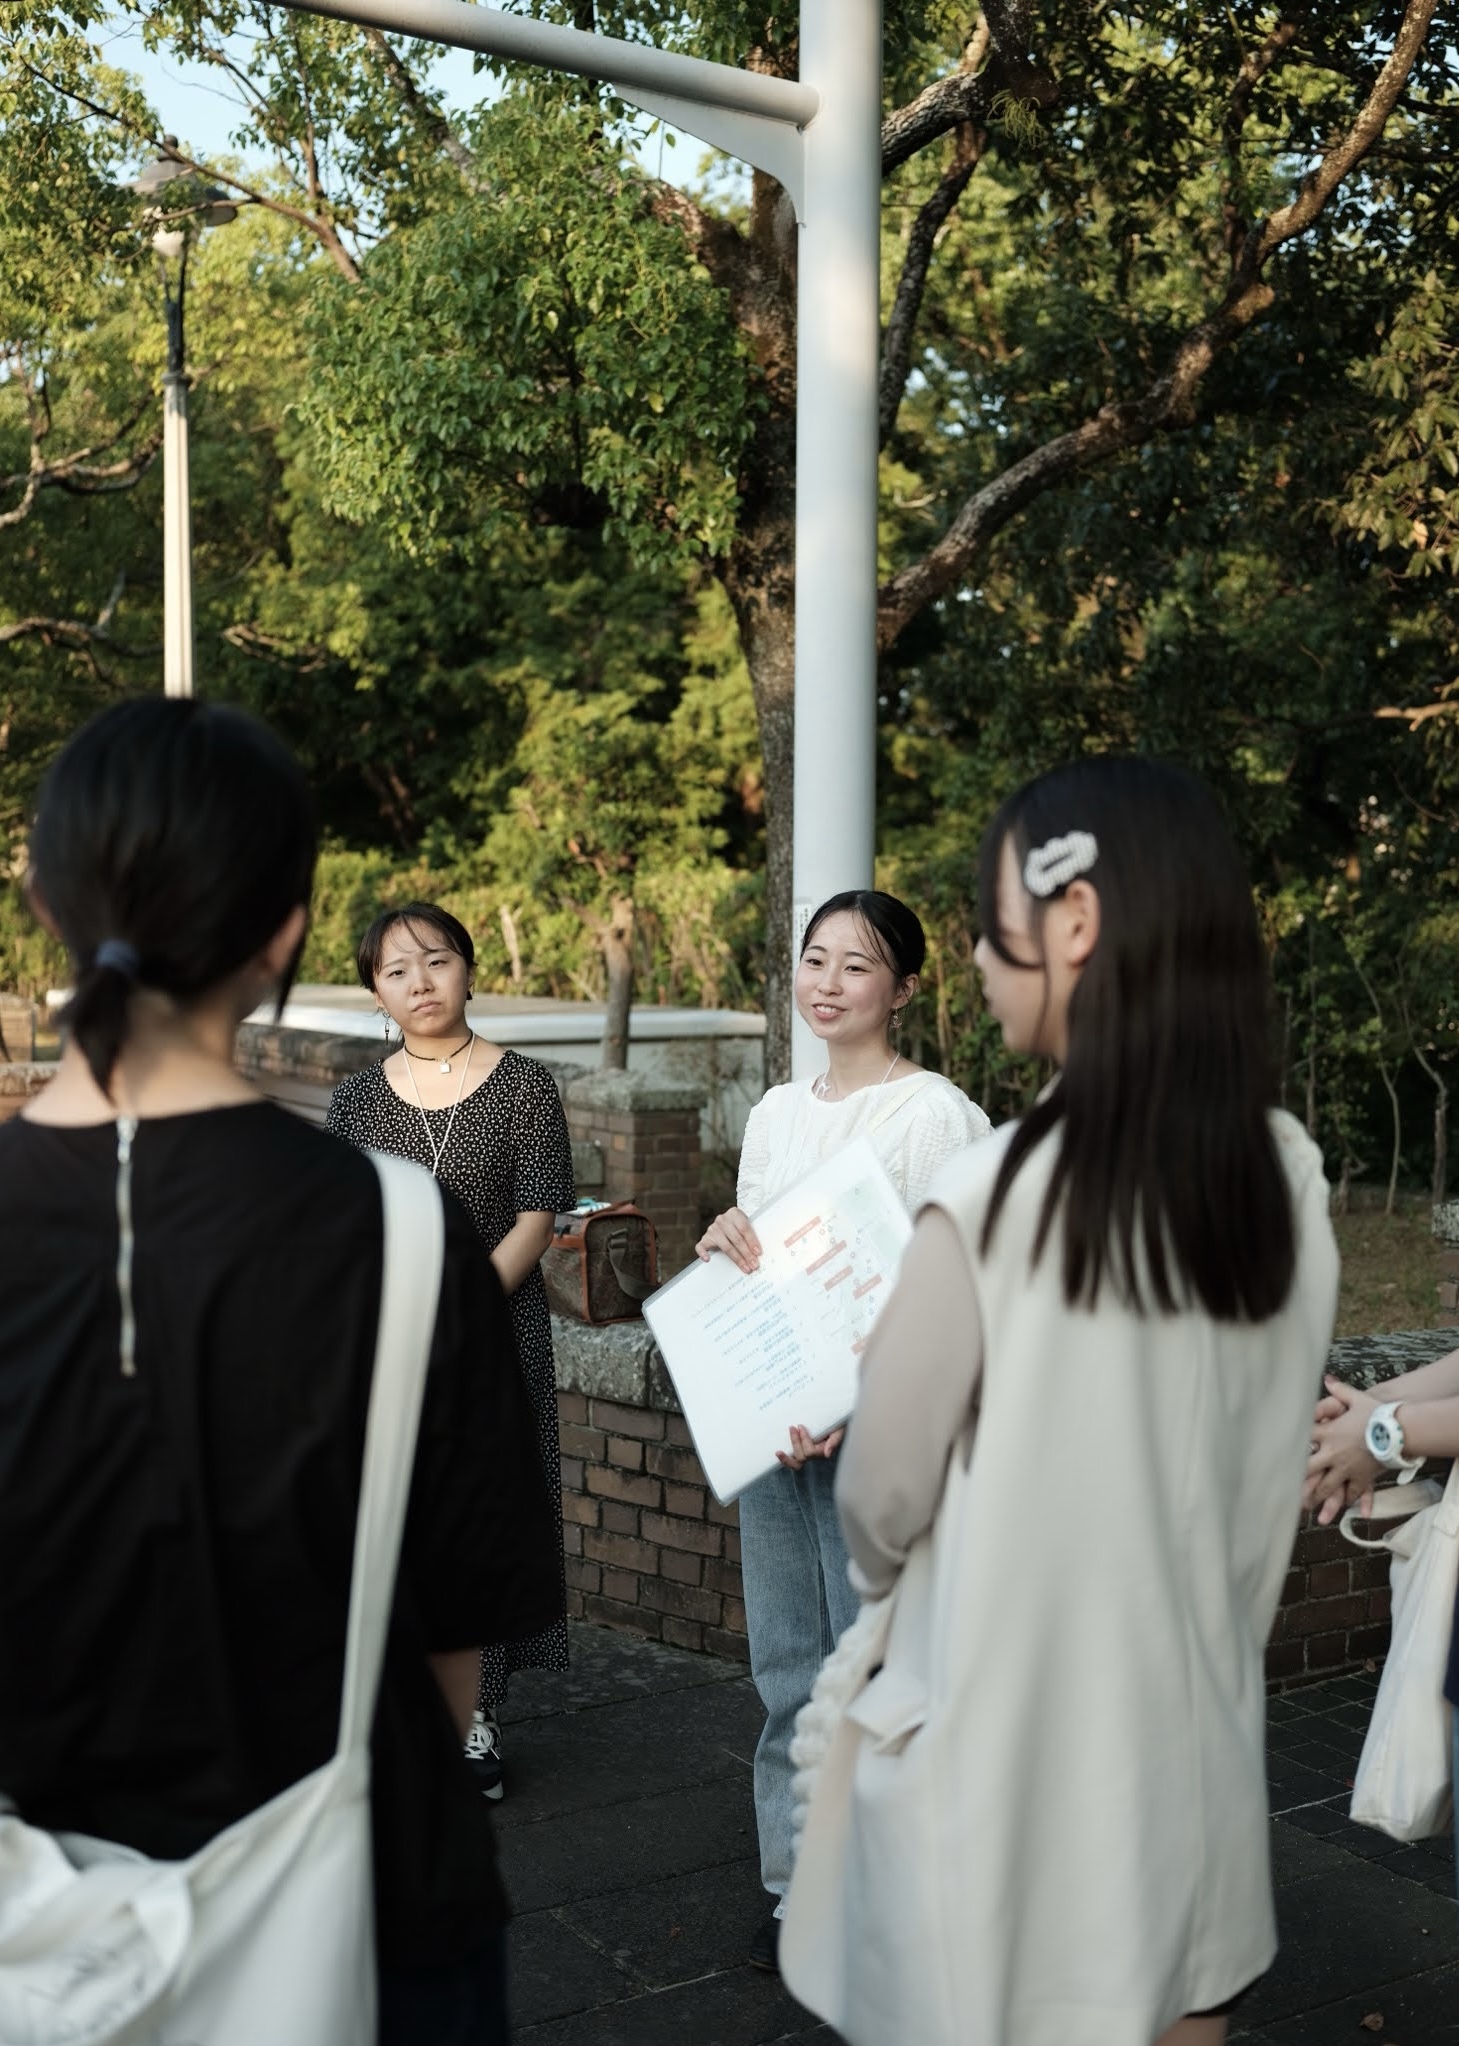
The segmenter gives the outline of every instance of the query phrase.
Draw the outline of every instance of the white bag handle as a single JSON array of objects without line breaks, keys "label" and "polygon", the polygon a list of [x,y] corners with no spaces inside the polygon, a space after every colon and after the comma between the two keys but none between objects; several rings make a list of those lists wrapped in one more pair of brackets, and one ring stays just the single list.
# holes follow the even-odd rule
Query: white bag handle
[{"label": "white bag handle", "polygon": [[938,1077],[933,1072],[923,1072],[918,1080],[910,1086],[904,1086],[898,1094],[886,1102],[867,1123],[864,1134],[869,1134],[880,1127],[898,1113]]},{"label": "white bag handle", "polygon": [[435,1326],[444,1251],[444,1220],[438,1185],[425,1168],[401,1158],[371,1153],[381,1187],[383,1230],[381,1301],[355,1537],[338,1743],[341,1756],[367,1747],[374,1713],[410,1488],[427,1365]]},{"label": "white bag handle", "polygon": [[1366,1515],[1360,1514],[1356,1503],[1345,1510],[1339,1522],[1340,1531],[1350,1543],[1364,1549],[1390,1551],[1395,1530],[1375,1538],[1361,1536],[1354,1532],[1355,1521],[1362,1520],[1365,1524],[1404,1521],[1438,1503],[1444,1495],[1443,1488],[1435,1479],[1422,1479],[1405,1486],[1393,1485],[1378,1488],[1374,1495],[1372,1512]]}]

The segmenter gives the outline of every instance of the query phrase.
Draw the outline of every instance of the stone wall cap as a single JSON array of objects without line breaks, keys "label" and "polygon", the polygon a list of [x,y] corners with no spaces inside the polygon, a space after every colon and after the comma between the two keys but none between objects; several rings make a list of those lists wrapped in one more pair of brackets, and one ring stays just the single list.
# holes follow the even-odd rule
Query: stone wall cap
[{"label": "stone wall cap", "polygon": [[302,1031],[290,1026],[244,1022],[238,1034],[238,1053],[258,1071],[279,1075],[318,1075],[335,1080],[380,1062],[387,1048],[382,1040],[318,1031]]},{"label": "stone wall cap", "polygon": [[55,1075],[57,1068],[56,1061],[17,1061],[0,1064],[0,1096],[7,1097],[23,1096],[28,1097],[38,1092]]},{"label": "stone wall cap", "polygon": [[1346,1382],[1368,1391],[1390,1379],[1426,1365],[1459,1348],[1459,1329],[1444,1328],[1386,1333],[1336,1339],[1331,1347],[1327,1369]]},{"label": "stone wall cap", "polygon": [[566,1104],[580,1109],[630,1113],[647,1111],[697,1113],[707,1104],[708,1090],[700,1085],[663,1081],[652,1075],[618,1069],[598,1069],[569,1080],[563,1092]]},{"label": "stone wall cap", "polygon": [[562,1315],[552,1314],[551,1327],[556,1380],[559,1390],[640,1408],[648,1405],[650,1362],[658,1353],[650,1330],[642,1319],[594,1326]]}]

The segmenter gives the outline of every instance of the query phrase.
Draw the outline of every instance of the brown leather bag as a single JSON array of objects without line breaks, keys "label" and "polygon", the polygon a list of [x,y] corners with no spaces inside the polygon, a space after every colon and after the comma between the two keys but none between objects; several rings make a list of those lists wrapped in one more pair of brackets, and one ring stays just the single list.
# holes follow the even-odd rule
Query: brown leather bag
[{"label": "brown leather bag", "polygon": [[630,1202],[618,1202],[590,1211],[572,1211],[556,1215],[553,1239],[541,1262],[550,1306],[556,1313],[595,1325],[638,1319],[642,1301],[657,1288],[656,1234],[652,1221]]}]

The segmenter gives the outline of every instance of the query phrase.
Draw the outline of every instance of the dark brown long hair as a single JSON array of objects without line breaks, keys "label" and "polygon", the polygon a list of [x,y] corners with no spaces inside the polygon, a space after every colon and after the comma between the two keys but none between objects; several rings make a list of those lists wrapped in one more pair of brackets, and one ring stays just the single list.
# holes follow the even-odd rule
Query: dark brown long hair
[{"label": "dark brown long hair", "polygon": [[1290,1291],[1295,1263],[1295,1231],[1289,1193],[1268,1119],[1275,1097],[1268,1042],[1268,972],[1248,879],[1224,817],[1206,786],[1180,768],[1149,759],[1104,757],[1081,761],[1038,777],[1005,801],[984,835],[978,901],[986,940],[1005,961],[1017,967],[997,926],[997,881],[1003,845],[1010,842],[1021,874],[1029,851],[1074,831],[1091,833],[1099,851],[1087,877],[1099,896],[1100,935],[1070,1001],[1066,1061],[1055,1083],[1021,1121],[1000,1166],[982,1236],[986,1252],[1013,1181],[1038,1145],[1056,1132],[1058,1148],[1032,1251],[1036,1264],[1058,1219],[1064,1291],[1070,1304],[1094,1304],[1106,1280],[1136,1308],[1172,1312],[1194,1301],[1219,1321],[1260,1322],[1278,1311]]}]

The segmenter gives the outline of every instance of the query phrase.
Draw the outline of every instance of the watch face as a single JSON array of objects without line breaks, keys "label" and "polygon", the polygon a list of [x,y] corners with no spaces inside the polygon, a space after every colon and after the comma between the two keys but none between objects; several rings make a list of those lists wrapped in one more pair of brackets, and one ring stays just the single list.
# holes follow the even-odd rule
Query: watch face
[{"label": "watch face", "polygon": [[1367,1430],[1370,1448],[1375,1457],[1381,1460],[1389,1456],[1393,1452],[1394,1440],[1392,1427],[1386,1419],[1375,1416],[1370,1420]]}]

